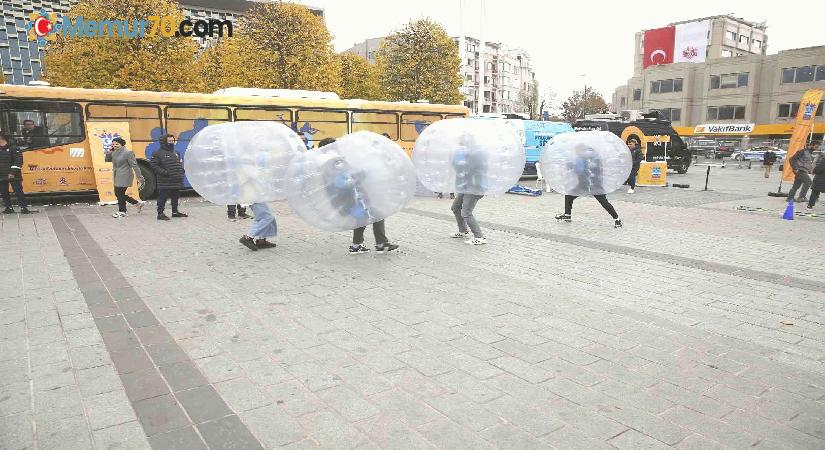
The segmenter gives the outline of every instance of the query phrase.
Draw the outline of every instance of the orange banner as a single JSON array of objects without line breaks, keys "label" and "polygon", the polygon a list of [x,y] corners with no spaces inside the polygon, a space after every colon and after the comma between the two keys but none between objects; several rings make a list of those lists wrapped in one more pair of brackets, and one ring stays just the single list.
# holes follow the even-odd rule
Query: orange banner
[{"label": "orange banner", "polygon": [[797,152],[804,148],[812,131],[814,119],[818,105],[822,98],[825,91],[818,89],[810,89],[804,94],[800,103],[797,118],[787,151],[783,172],[783,181],[794,181],[794,173],[789,162],[791,157]]},{"label": "orange banner", "polygon": [[[90,121],[86,123],[92,162],[100,205],[117,203],[114,192],[112,162],[105,162],[105,152],[111,149],[112,140],[117,137],[123,138],[126,142],[126,148],[132,149],[130,137],[130,127],[129,122],[116,122]],[[137,178],[134,178],[132,187],[126,190],[129,195],[135,198],[139,198],[137,182]]]}]

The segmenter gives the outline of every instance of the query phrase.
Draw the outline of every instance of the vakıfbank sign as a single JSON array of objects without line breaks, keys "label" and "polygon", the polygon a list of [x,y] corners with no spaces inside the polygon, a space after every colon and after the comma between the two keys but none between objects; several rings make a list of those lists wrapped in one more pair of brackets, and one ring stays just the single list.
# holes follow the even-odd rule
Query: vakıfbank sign
[{"label": "vak\u0131fbank sign", "polygon": [[694,134],[748,134],[753,132],[755,124],[752,123],[748,124],[705,124],[697,125],[694,130]]}]

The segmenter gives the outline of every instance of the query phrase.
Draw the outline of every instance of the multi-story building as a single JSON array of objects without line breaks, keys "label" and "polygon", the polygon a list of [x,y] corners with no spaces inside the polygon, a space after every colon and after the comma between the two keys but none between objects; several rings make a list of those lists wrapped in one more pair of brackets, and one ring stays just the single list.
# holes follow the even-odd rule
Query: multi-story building
[{"label": "multi-story building", "polygon": [[526,113],[526,107],[521,100],[521,96],[530,88],[530,83],[535,81],[535,73],[530,64],[530,55],[522,49],[511,48],[501,43],[485,42],[483,46],[479,39],[466,36],[454,38],[459,47],[462,60],[460,72],[463,82],[462,91],[465,97],[464,104],[472,111],[479,113]]},{"label": "multi-story building", "polygon": [[[462,61],[460,75],[463,81],[461,90],[465,98],[463,103],[475,113],[525,113],[525,107],[520,100],[521,93],[529,89],[529,85],[535,78],[535,74],[530,65],[530,56],[525,50],[510,48],[500,43],[486,42],[483,49],[478,39],[466,36],[453,38],[459,48]],[[358,54],[374,64],[376,53],[385,37],[370,38],[355,45],[344,52]],[[479,102],[481,91],[484,91],[484,100]]]},{"label": "multi-story building", "polygon": [[[0,66],[2,67],[3,81],[8,84],[24,84],[39,79],[43,69],[42,57],[44,50],[38,47],[37,42],[29,42],[26,27],[30,19],[30,14],[42,10],[64,16],[78,0],[0,0],[2,7],[0,11]],[[180,3],[185,15],[193,20],[206,19],[228,20],[233,21],[241,16],[255,3],[268,0],[181,0]],[[203,48],[209,45],[215,38],[201,38],[193,37]],[[307,6],[317,16],[324,17],[324,9]]]},{"label": "multi-story building", "polygon": [[354,44],[350,49],[343,52],[346,53],[353,53],[359,55],[364,58],[369,62],[373,64],[376,62],[376,54],[385,38],[383,37],[373,38],[367,39],[362,42]]},{"label": "multi-story building", "polygon": [[[688,127],[706,123],[738,123],[771,124],[793,122],[802,96],[806,90],[814,87],[825,89],[825,46],[786,50],[770,55],[766,54],[767,37],[765,27],[728,16],[711,18],[706,61],[699,63],[683,62],[643,67],[643,52],[642,33],[636,33],[636,45],[634,75],[626,84],[616,88],[612,100],[614,113],[626,110],[657,110],[677,127]],[[823,123],[823,108],[820,103],[815,121]]]}]

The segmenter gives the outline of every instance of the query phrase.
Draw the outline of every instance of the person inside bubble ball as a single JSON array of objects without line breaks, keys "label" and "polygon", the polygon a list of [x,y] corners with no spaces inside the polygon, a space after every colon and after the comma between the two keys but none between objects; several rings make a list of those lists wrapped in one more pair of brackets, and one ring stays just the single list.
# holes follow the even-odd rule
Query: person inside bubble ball
[{"label": "person inside bubble ball", "polygon": [[276,220],[269,207],[266,203],[251,203],[250,208],[254,214],[253,221],[248,232],[239,239],[239,242],[251,250],[256,251],[259,249],[274,248],[276,244],[267,240],[268,238],[277,236],[277,225]]},{"label": "person inside bubble ball", "polygon": [[[610,215],[614,220],[614,227],[618,228],[623,226],[622,222],[612,204],[608,201],[602,185],[603,179],[603,166],[598,154],[589,146],[583,143],[577,145],[575,149],[577,158],[576,160],[568,165],[568,169],[574,173],[577,181],[575,188],[572,190],[580,193],[585,192],[593,196]],[[555,216],[555,220],[562,220],[568,222],[572,221],[572,210],[573,202],[579,196],[569,195],[565,195],[565,210],[563,214]]]},{"label": "person inside bubble ball", "polygon": [[[342,216],[362,220],[371,218],[369,201],[363,188],[362,183],[367,174],[362,171],[356,170],[341,156],[334,155],[323,165],[322,172],[326,181],[326,190],[331,202],[338,210]],[[400,246],[390,243],[386,235],[384,219],[372,223],[376,251],[387,253],[397,250]],[[353,229],[352,245],[349,246],[349,255],[356,255],[368,253],[370,249],[363,245],[366,226]],[[318,143],[319,149],[336,141],[332,138],[325,138]]]},{"label": "person inside bubble ball", "polygon": [[[471,136],[465,136],[462,148],[456,151],[453,156],[452,162],[456,175],[456,188],[457,194],[451,208],[457,223],[458,231],[450,235],[452,238],[465,239],[465,243],[472,245],[483,245],[487,242],[473,214],[475,206],[484,195],[479,192],[484,192],[487,186],[486,179],[487,163],[486,154],[481,152],[472,152],[466,149],[475,145]],[[473,237],[468,236],[472,231]]]}]

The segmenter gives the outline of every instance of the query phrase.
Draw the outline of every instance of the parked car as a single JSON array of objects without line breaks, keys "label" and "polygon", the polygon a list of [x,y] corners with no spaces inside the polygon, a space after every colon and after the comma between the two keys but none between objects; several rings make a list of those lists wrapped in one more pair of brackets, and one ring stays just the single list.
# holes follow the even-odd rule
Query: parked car
[{"label": "parked car", "polygon": [[715,159],[730,158],[735,151],[740,150],[738,147],[739,143],[737,142],[724,142],[719,142],[719,145],[715,152],[712,155]]},{"label": "parked car", "polygon": [[732,154],[731,158],[737,161],[762,161],[765,153],[769,147],[777,156],[777,161],[783,161],[786,156],[786,151],[776,147],[762,146],[757,146],[744,151],[737,151]]},{"label": "parked car", "polygon": [[705,155],[703,156],[711,155],[715,152],[718,147],[718,143],[714,140],[694,140],[689,146],[691,154]]}]

